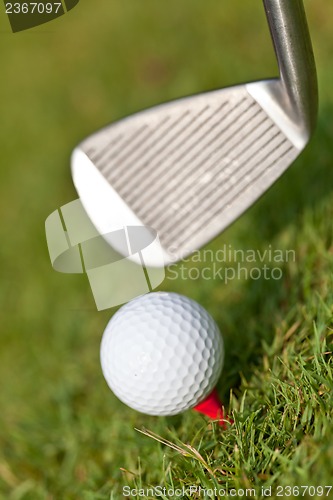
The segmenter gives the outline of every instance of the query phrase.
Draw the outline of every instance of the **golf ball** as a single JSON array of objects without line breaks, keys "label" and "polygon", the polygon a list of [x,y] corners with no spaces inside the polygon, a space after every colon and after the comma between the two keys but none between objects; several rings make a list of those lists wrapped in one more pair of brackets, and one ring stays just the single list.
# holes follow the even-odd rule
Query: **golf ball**
[{"label": "golf ball", "polygon": [[112,317],[104,332],[101,345],[101,363],[104,376],[110,388],[120,400],[135,410],[152,415],[175,415],[195,406],[206,398],[215,386],[222,369],[224,353],[223,341],[217,325],[208,312],[195,301],[175,293],[157,292],[138,297],[125,305]]}]

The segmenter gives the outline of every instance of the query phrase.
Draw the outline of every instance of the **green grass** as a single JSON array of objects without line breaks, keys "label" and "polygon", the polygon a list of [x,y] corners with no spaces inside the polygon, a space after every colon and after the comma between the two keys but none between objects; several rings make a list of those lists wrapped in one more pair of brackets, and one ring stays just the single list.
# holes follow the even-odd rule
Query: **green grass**
[{"label": "green grass", "polygon": [[[1,244],[0,319],[0,498],[13,500],[66,499],[121,499],[123,485],[144,489],[151,486],[255,489],[261,499],[261,488],[272,488],[272,498],[276,498],[278,486],[323,486],[333,484],[332,336],[333,330],[333,159],[332,33],[333,6],[322,0],[306,2],[318,67],[321,100],[318,129],[310,146],[278,183],[236,223],[205,249],[215,251],[230,243],[234,249],[294,249],[296,261],[278,264],[284,274],[280,280],[232,280],[226,285],[219,280],[171,280],[170,271],[161,289],[182,293],[200,302],[215,317],[223,334],[227,355],[218,390],[235,423],[225,431],[192,410],[172,418],[155,418],[136,413],[119,402],[106,387],[99,364],[99,342],[104,328],[113,311],[97,312],[86,276],[58,274],[50,266],[44,234],[44,221],[52,211],[76,197],[69,173],[69,154],[79,140],[110,121],[156,103],[187,94],[275,74],[276,66],[260,1],[244,0],[236,2],[209,0],[114,2],[83,3],[63,18],[33,30],[12,36],[6,17],[1,10],[0,51],[1,55],[0,104],[2,124],[0,131],[1,166],[0,171]],[[186,262],[185,269],[214,268],[219,262]],[[320,498],[320,489],[314,497],[308,491],[302,498]]]}]

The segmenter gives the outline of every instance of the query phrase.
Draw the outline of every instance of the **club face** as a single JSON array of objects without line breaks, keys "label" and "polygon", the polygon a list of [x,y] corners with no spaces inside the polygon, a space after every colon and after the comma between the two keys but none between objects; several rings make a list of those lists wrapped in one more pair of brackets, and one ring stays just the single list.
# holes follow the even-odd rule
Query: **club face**
[{"label": "club face", "polygon": [[[236,219],[263,194],[296,158],[305,145],[305,140],[299,135],[283,112],[278,113],[279,105],[274,98],[274,92],[267,91],[279,85],[278,80],[241,85],[180,100],[138,114],[114,124],[86,139],[73,153],[72,170],[75,185],[88,214],[97,228],[102,233],[124,225],[143,225],[154,228],[157,232],[163,249],[163,257],[165,265],[185,257],[211,240]],[[148,265],[162,265],[153,257]]]}]

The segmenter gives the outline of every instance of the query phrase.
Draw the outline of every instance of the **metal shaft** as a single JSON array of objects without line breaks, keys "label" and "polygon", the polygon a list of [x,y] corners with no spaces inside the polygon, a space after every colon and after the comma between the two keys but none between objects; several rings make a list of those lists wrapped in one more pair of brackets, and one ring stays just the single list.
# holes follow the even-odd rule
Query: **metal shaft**
[{"label": "metal shaft", "polygon": [[310,136],[315,126],[318,107],[318,90],[316,70],[312,46],[304,8],[303,0],[263,0],[279,66],[282,88],[280,93],[289,96],[289,103],[285,103],[294,117],[295,123],[300,122],[304,124]]}]

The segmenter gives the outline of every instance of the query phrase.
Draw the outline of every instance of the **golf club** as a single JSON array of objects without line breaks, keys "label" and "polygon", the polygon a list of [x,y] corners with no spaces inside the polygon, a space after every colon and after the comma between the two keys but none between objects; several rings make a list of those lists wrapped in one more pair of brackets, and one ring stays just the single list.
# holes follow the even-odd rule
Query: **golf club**
[{"label": "golf club", "polygon": [[152,108],[116,122],[87,138],[74,150],[72,158],[72,173],[75,186],[87,213],[101,235],[124,226],[144,226],[157,232],[162,249],[163,263],[160,252],[151,252],[145,265],[159,266],[180,260],[206,244],[234,221],[264,193],[294,161],[307,144],[315,127],[318,103],[316,69],[306,17],[302,0],[263,0],[280,72],[280,78],[248,83],[184,98]]}]

